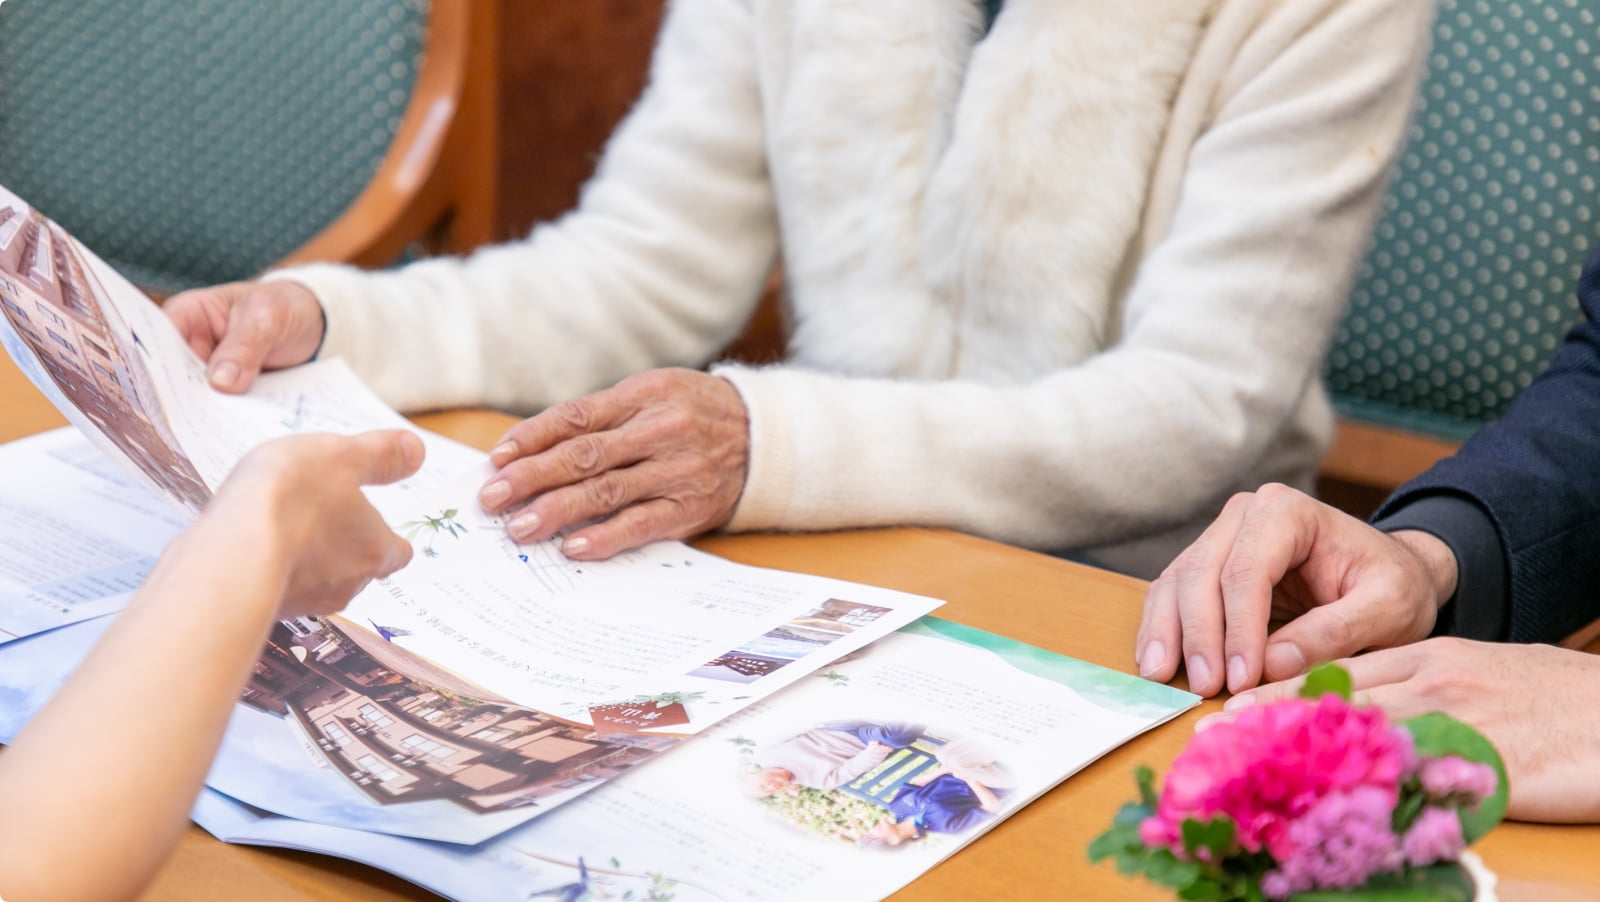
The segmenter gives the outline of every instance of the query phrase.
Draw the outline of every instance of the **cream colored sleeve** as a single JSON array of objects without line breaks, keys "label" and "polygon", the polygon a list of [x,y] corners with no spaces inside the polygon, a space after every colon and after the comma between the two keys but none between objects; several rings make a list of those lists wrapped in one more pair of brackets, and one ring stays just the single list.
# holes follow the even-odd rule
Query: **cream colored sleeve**
[{"label": "cream colored sleeve", "polygon": [[[749,10],[744,0],[680,0],[671,4],[656,50],[648,90],[611,140],[577,210],[519,242],[482,250],[464,259],[436,259],[381,274],[318,264],[274,272],[268,278],[297,280],[313,290],[328,314],[324,356],[341,356],[389,403],[405,411],[484,404],[525,413],[609,385],[631,373],[661,365],[701,365],[731,340],[751,312],[776,255],[777,227],[767,170]],[[513,162],[537,168],[538,158]]]},{"label": "cream colored sleeve", "polygon": [[951,527],[1035,548],[1063,549],[1124,540],[1189,520],[1221,502],[1264,457],[1315,383],[1321,360],[1380,206],[1385,180],[1408,125],[1432,10],[1424,0],[1297,0],[1277,5],[1221,84],[1230,85],[1210,125],[1194,143],[1171,230],[1143,259],[1124,305],[1119,343],[1079,365],[1022,386],[853,379],[791,369],[718,368],[737,386],[751,413],[752,459],[748,482],[729,529],[815,529],[903,524]]}]

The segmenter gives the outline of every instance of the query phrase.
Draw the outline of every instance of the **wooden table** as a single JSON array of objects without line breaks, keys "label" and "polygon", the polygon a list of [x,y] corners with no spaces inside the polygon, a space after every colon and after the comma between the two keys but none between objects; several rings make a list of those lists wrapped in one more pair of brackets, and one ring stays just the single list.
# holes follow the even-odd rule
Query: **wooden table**
[{"label": "wooden table", "polygon": [[[715,536],[697,542],[703,549],[743,563],[819,574],[947,599],[939,615],[1129,673],[1143,587],[1140,581],[951,532],[917,528],[814,535]],[[904,900],[997,899],[1170,900],[1153,886],[1120,878],[1109,864],[1089,867],[1083,852],[1093,836],[1108,825],[1117,807],[1133,794],[1132,770],[1143,761],[1163,771],[1183,746],[1199,716],[1220,706],[1214,701],[1124,746],[1025,808],[895,897]],[[320,902],[426,900],[438,897],[380,871],[322,856],[226,845],[191,827],[173,859],[144,898],[150,902]],[[1511,902],[1573,902],[1600,899],[1600,828],[1508,824],[1498,829],[1476,847],[1501,878],[1501,899]],[[0,442],[64,424],[62,419],[7,361],[0,362]],[[469,411],[419,417],[419,424],[487,449],[511,420],[501,415]]]}]

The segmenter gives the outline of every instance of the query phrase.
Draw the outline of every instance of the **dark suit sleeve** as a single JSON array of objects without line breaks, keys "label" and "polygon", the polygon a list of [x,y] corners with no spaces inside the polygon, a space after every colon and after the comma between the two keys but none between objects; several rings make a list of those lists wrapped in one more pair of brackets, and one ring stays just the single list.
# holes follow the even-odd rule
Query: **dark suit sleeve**
[{"label": "dark suit sleeve", "polygon": [[[1473,638],[1529,642],[1555,642],[1600,617],[1600,246],[1588,258],[1577,290],[1584,318],[1568,335],[1550,367],[1514,401],[1503,418],[1481,429],[1459,451],[1400,488],[1378,511],[1375,524],[1384,529],[1417,528],[1441,537],[1457,554],[1464,581],[1451,606],[1453,632]],[[1482,523],[1491,525],[1501,553],[1499,572],[1478,556],[1494,553],[1483,547]],[[1437,498],[1454,499],[1465,504],[1423,504]]]}]

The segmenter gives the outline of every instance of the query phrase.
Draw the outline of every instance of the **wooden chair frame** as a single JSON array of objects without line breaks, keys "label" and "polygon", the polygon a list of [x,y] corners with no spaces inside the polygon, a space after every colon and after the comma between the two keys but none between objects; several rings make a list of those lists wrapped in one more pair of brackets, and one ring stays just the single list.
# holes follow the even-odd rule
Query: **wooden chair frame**
[{"label": "wooden chair frame", "polygon": [[495,238],[497,187],[497,0],[432,0],[422,61],[410,99],[395,138],[370,183],[342,215],[285,258],[279,265],[333,261],[377,268],[392,263],[419,238],[426,249],[436,253],[463,253]]}]

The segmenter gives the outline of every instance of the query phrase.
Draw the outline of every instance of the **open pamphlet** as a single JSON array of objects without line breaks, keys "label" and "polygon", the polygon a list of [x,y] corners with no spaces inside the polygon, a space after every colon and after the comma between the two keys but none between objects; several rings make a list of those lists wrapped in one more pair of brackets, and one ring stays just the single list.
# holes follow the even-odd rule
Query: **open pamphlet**
[{"label": "open pamphlet", "polygon": [[[199,362],[156,306],[48,219],[0,188],[0,340],[19,367],[77,426],[0,446],[0,741],[12,737],[86,653],[174,535],[191,521],[242,454],[265,440],[296,432],[413,428],[428,447],[425,467],[407,481],[366,490],[376,509],[417,547],[412,565],[362,591],[340,615],[283,622],[275,628],[232,718],[194,819],[225,840],[297,847],[366,861],[459,900],[558,898],[881,898],[1088,762],[1198,702],[1194,696],[926,616],[942,602],[867,585],[734,564],[678,542],[659,542],[603,562],[573,562],[561,554],[558,539],[518,545],[475,498],[490,469],[484,454],[409,425],[335,359],[266,375],[243,397],[212,392]],[[864,861],[891,846],[910,852]]]}]

